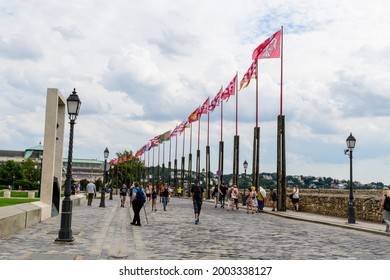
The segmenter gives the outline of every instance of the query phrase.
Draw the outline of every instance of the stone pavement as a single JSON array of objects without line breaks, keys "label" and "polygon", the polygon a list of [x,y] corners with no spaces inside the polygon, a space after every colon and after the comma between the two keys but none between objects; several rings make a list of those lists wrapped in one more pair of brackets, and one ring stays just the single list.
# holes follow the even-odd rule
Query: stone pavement
[{"label": "stone pavement", "polygon": [[382,245],[390,241],[390,234],[384,232],[385,224],[358,221],[354,224],[347,224],[346,219],[293,211],[272,212],[267,207],[264,213],[247,214],[243,208],[233,211],[228,211],[219,207],[215,209],[212,201],[204,201],[199,225],[194,224],[192,201],[186,198],[171,198],[166,211],[162,211],[162,204],[157,202],[158,211],[151,213],[151,203],[146,203],[141,212],[142,227],[129,225],[133,216],[128,199],[125,208],[119,207],[119,196],[114,195],[114,200],[106,199],[106,208],[99,207],[100,199],[95,199],[92,206],[83,205],[73,208],[72,229],[76,245],[63,245],[55,243],[60,226],[60,215],[35,225],[7,238],[0,239],[0,259],[7,260],[72,260],[76,259],[97,260],[124,259],[143,260],[237,260],[265,259],[270,260],[330,260],[334,259],[355,260],[375,259],[380,260],[390,259],[390,247]]}]

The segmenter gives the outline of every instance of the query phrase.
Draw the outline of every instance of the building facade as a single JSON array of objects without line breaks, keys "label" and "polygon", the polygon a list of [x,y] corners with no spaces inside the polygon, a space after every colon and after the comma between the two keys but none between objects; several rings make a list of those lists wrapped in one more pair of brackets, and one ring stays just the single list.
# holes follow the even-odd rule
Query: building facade
[{"label": "building facade", "polygon": [[[103,176],[103,168],[104,162],[96,159],[82,159],[72,158],[72,177],[75,181],[79,181],[83,179],[95,181],[99,179],[102,180]],[[36,164],[38,168],[41,168],[41,164],[43,159],[43,146],[40,142],[39,145],[29,148],[24,151],[0,150],[0,165],[10,160],[21,164],[28,159],[32,159]],[[62,167],[62,184],[64,184],[66,178],[66,174],[68,159],[64,157]]]}]

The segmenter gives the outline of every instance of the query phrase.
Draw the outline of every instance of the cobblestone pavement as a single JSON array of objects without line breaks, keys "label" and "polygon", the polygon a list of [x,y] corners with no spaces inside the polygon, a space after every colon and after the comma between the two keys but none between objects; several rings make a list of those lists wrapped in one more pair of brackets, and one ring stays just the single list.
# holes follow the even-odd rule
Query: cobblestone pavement
[{"label": "cobblestone pavement", "polygon": [[318,215],[309,215],[312,222],[295,219],[291,211],[288,218],[282,216],[285,212],[247,214],[243,209],[232,211],[215,207],[212,203],[204,201],[199,224],[195,225],[192,205],[192,201],[186,198],[171,198],[166,211],[162,211],[162,204],[158,202],[156,212],[151,212],[151,203],[147,203],[141,211],[142,227],[131,226],[130,222],[133,215],[127,200],[126,208],[119,207],[119,197],[114,195],[114,200],[106,200],[106,208],[98,207],[100,201],[95,199],[92,206],[83,205],[73,208],[72,223],[73,235],[77,243],[73,245],[63,245],[53,242],[58,236],[60,224],[60,215],[26,229],[10,237],[0,239],[0,260],[53,260],[82,259],[95,260],[104,259],[169,260],[173,259],[188,260],[236,260],[262,259],[269,260],[327,260],[338,259],[359,260],[372,259],[385,260],[390,259],[390,248],[383,245],[388,242],[390,235],[384,234],[384,225],[376,224],[378,235],[375,230],[368,232],[324,224],[319,220]]}]

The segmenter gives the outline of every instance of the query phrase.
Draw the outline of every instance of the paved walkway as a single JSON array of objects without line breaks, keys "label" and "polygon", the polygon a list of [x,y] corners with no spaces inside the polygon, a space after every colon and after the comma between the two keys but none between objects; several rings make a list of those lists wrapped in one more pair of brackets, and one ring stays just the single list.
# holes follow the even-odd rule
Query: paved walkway
[{"label": "paved walkway", "polygon": [[212,201],[206,201],[203,205],[199,226],[194,224],[192,201],[186,198],[172,198],[166,211],[162,211],[162,203],[157,203],[158,211],[151,213],[151,203],[147,203],[141,213],[142,227],[130,226],[133,214],[128,201],[125,208],[120,208],[119,197],[114,195],[114,200],[106,200],[106,208],[99,207],[100,199],[95,199],[92,206],[83,205],[73,208],[72,223],[73,235],[76,241],[74,245],[61,245],[54,242],[58,235],[60,224],[60,215],[26,229],[10,237],[0,239],[0,260],[63,260],[80,259],[95,260],[104,259],[166,260],[175,259],[185,260],[214,259],[272,259],[277,260],[302,259],[390,259],[390,251],[382,243],[389,242],[390,234],[384,232],[385,224],[358,221],[354,224],[347,224],[346,219],[293,211],[272,212],[267,207],[264,213],[247,214],[243,208],[233,211],[228,211],[219,207],[215,209]]}]

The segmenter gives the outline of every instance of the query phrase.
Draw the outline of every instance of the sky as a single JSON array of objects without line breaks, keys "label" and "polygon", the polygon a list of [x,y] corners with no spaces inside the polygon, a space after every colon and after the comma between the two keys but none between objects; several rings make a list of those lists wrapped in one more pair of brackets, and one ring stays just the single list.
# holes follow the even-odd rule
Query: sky
[{"label": "sky", "polygon": [[[286,171],[288,175],[324,176],[339,179],[349,179],[350,170],[349,159],[344,153],[347,138],[351,132],[357,141],[353,154],[353,179],[362,183],[379,182],[390,184],[390,140],[389,136],[390,120],[389,98],[390,42],[387,35],[390,31],[390,2],[386,0],[361,1],[278,0],[267,1],[231,0],[180,0],[46,1],[36,0],[26,1],[6,0],[0,2],[0,150],[24,150],[43,142],[47,88],[58,88],[66,99],[75,88],[82,102],[74,133],[73,158],[103,159],[104,148],[108,147],[111,159],[124,150],[135,152],[155,136],[173,129],[209,97],[213,98],[221,87],[225,88],[237,72],[239,81],[252,63],[252,52],[262,42],[283,27],[283,114],[286,120]],[[259,61],[259,87],[258,118],[260,130],[260,172],[276,172],[276,122],[280,107],[281,59],[268,59]],[[256,84],[253,79],[250,85],[238,93],[238,133],[240,137],[240,173],[244,171],[242,165],[245,159],[249,164],[248,173],[252,171],[252,155],[253,135],[256,119]],[[183,151],[187,162],[189,152],[195,156],[198,145],[198,123],[194,123],[191,138],[189,128],[185,131],[184,148],[182,136],[160,147],[160,158],[156,148],[153,162],[167,163],[177,157],[180,164]],[[224,173],[232,172],[233,145],[236,111],[235,96],[223,105]],[[219,107],[210,116],[211,172],[218,170],[218,143],[222,137]],[[200,121],[200,133],[201,168],[205,168],[205,149],[207,137],[207,116],[203,115]],[[64,158],[68,151],[69,126],[67,121],[65,131]],[[145,160],[151,164],[153,157],[150,151]]]}]

